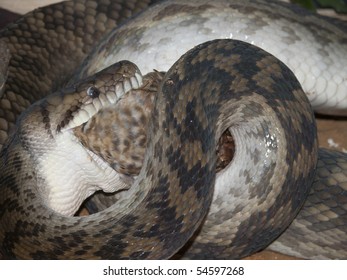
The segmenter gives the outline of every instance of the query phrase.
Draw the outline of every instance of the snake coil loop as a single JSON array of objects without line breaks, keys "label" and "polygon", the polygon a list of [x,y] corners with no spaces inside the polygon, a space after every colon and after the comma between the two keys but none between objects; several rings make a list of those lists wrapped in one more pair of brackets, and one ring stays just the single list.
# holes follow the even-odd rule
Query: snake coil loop
[{"label": "snake coil loop", "polygon": [[[341,97],[347,86],[345,81],[335,85],[345,73],[347,32],[344,24],[306,13],[285,4],[269,1],[186,1],[182,0],[164,1],[148,8],[137,16],[116,28],[124,19],[150,5],[151,0],[114,1],[73,0],[36,10],[0,31],[1,40],[7,44],[11,54],[6,82],[0,102],[0,250],[5,259],[147,259],[170,258],[180,250],[179,255],[188,258],[241,258],[269,246],[275,250],[305,258],[346,258],[347,246],[346,182],[347,154],[318,149],[314,116],[310,103],[319,111],[330,112],[334,108],[343,115],[347,97]],[[124,191],[115,197],[110,196],[111,206],[87,217],[72,216],[87,197],[99,189],[107,192]],[[236,146],[234,158],[225,168],[216,174],[216,147],[218,140],[226,129],[230,131]],[[131,164],[120,155],[114,164],[113,150],[133,151],[134,142],[138,153]],[[304,63],[292,54],[304,44],[310,42],[310,59]],[[324,108],[319,94],[323,88],[335,89],[335,97],[328,99]],[[257,43],[263,31],[267,36],[271,30],[272,37],[261,46],[267,51],[246,42]],[[158,41],[169,48],[153,53],[152,44]],[[89,131],[95,131],[103,146],[94,145]],[[180,32],[182,44],[170,49],[173,40],[179,41],[173,31]],[[311,63],[313,71],[305,76],[303,69]],[[156,72],[141,76],[140,70],[146,73],[154,69],[168,73]],[[315,64],[318,60],[327,70],[323,71]],[[129,99],[140,102],[131,108]],[[112,137],[116,126],[119,136]],[[306,56],[307,50],[302,48],[300,53]],[[106,133],[99,127],[110,127]],[[150,101],[141,95],[145,91]],[[119,113],[112,112],[118,105]],[[224,39],[226,34],[234,39]],[[277,47],[272,42],[277,37]],[[157,32],[164,34],[158,39]],[[150,94],[158,89],[154,97]]]}]

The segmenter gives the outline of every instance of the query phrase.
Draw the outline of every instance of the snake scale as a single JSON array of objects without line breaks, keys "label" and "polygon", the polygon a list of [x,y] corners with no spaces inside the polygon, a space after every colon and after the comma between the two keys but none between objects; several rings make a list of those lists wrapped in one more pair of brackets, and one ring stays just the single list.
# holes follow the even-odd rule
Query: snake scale
[{"label": "snake scale", "polygon": [[[0,68],[7,83],[1,87],[0,114],[0,140],[2,144],[0,170],[0,251],[4,258],[47,259],[147,259],[169,258],[176,254],[189,258],[241,258],[269,246],[275,250],[305,258],[346,258],[347,246],[347,158],[345,154],[317,148],[315,120],[309,100],[316,109],[323,112],[345,114],[347,31],[343,23],[308,13],[291,6],[270,1],[164,1],[148,8],[152,1],[90,1],[75,0],[45,7],[28,14],[0,31],[1,42],[8,46],[10,58],[8,69]],[[116,172],[99,151],[80,143],[85,131],[104,124],[113,114],[113,108],[122,102],[129,119],[145,129],[130,128],[140,147],[146,142],[143,165],[138,175],[132,177]],[[111,207],[85,217],[71,216],[88,196],[98,190],[112,192],[127,189]],[[224,130],[229,130],[234,139],[236,150],[233,161],[216,175],[216,145]],[[176,54],[153,49],[150,42],[172,45],[170,38],[153,36],[145,41],[147,31],[156,34],[163,24],[173,26],[165,32],[174,38],[174,31],[181,27],[180,35],[188,35],[170,49],[179,50]],[[141,99],[135,109],[128,109],[127,98],[137,98],[139,91],[152,92],[157,90],[151,106]],[[272,29],[270,41],[261,41],[259,48],[241,40],[256,44],[260,30],[267,35]],[[294,58],[293,50],[306,54],[301,46],[306,43],[310,45],[308,59]],[[281,61],[268,53],[277,54],[273,39],[288,50],[277,53]],[[325,90],[334,95],[325,102],[320,98]],[[188,43],[199,34],[208,35],[201,41]],[[225,28],[218,24],[221,19],[228,22]],[[144,134],[149,138],[143,141],[136,136]],[[130,21],[126,19],[147,8]],[[154,69],[167,73],[156,72],[141,76]],[[146,61],[135,52],[146,54]],[[309,75],[303,74],[307,67],[311,71]],[[162,62],[160,56],[166,56],[168,61]],[[225,35],[215,34],[218,29]],[[130,145],[121,138],[125,147]],[[128,178],[133,184],[127,187]]]}]

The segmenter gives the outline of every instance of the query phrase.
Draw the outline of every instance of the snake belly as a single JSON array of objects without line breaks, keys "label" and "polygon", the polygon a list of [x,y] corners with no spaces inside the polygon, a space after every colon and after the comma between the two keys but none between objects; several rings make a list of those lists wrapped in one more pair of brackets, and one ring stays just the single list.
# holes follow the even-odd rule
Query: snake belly
[{"label": "snake belly", "polygon": [[126,24],[110,33],[93,52],[81,72],[82,76],[94,73],[117,61],[125,59],[134,62],[144,74],[154,70],[167,71],[176,60],[187,51],[198,44],[215,39],[235,39],[245,41],[260,47],[277,57],[289,67],[297,77],[308,97],[315,111],[336,115],[347,115],[347,82],[346,78],[347,68],[347,24],[307,12],[297,7],[276,1],[228,0],[219,0],[215,1],[201,0],[195,1],[177,0],[173,1],[164,1],[158,5],[154,5]]},{"label": "snake belly", "polygon": [[[269,157],[266,168],[259,172],[265,172],[269,182],[268,189],[256,190],[251,188],[248,192],[251,198],[262,197],[256,215],[251,217],[253,225],[249,227],[236,226],[233,231],[236,236],[255,233],[256,225],[260,225],[259,237],[247,245],[243,240],[233,256],[228,255],[228,249],[221,253],[216,249],[217,257],[240,257],[264,247],[284,230],[297,213],[304,199],[287,198],[287,193],[295,194],[295,187],[299,190],[296,196],[308,194],[314,171],[316,142],[313,116],[297,81],[287,68],[263,51],[240,42],[215,41],[201,46],[188,53],[175,64],[166,76],[156,101],[156,107],[153,114],[157,120],[150,124],[150,139],[143,169],[131,189],[132,196],[124,199],[123,204],[131,206],[131,210],[120,210],[117,205],[86,218],[61,216],[45,206],[37,192],[41,179],[33,165],[33,159],[28,152],[29,146],[27,137],[12,136],[2,151],[1,182],[2,193],[1,202],[1,253],[9,258],[168,258],[183,246],[199,225],[207,212],[212,195],[212,186],[215,179],[214,170],[215,158],[214,151],[216,142],[223,130],[234,125],[233,136],[241,142],[240,134],[248,134],[252,139],[257,134],[262,135],[262,142],[252,141],[267,150],[263,155],[257,151],[250,152],[251,144],[240,145],[238,154],[260,163],[263,156]],[[25,79],[20,84],[15,69],[23,65],[23,70],[36,77],[40,73],[35,54],[30,50],[29,60],[18,51],[10,66],[8,89],[2,100],[2,123],[2,130],[7,133],[19,113],[40,93],[48,92],[68,80],[74,66],[63,76],[63,67],[56,58],[58,74],[49,72],[43,84],[38,78],[32,84]],[[20,29],[15,26],[1,32],[11,47],[16,43],[15,35]],[[233,98],[247,102],[238,108],[226,101],[226,94],[236,93]],[[287,139],[293,137],[293,127],[298,136],[305,130],[304,143],[288,143]],[[273,204],[268,211],[262,208],[266,200],[261,194],[269,194]],[[251,115],[256,121],[255,127],[246,126],[245,115]],[[277,129],[282,126],[283,131],[276,135],[269,126],[269,122],[277,124]],[[91,36],[82,36],[79,29],[74,35],[92,44]],[[256,73],[246,71],[250,66],[260,69],[259,64],[268,66]],[[277,181],[285,185],[294,184],[289,190],[280,190]],[[271,119],[258,124],[263,112],[266,116],[273,114]],[[43,50],[39,62],[49,68],[45,62],[47,54]],[[283,98],[290,106],[283,108],[276,99]],[[203,86],[191,81],[198,78],[207,82]],[[53,30],[59,25],[58,21],[45,26]],[[94,11],[95,3],[88,0],[86,6]],[[40,19],[48,10],[38,11],[35,15]],[[238,166],[234,171],[255,172]],[[243,196],[242,191],[236,191],[235,201]],[[241,205],[228,215],[241,213]],[[254,210],[251,205],[242,209],[248,213]],[[273,175],[281,173],[279,180],[271,180]],[[15,95],[21,91],[26,93],[22,99]],[[222,119],[219,115],[231,115],[229,120]],[[248,53],[256,54],[254,59],[248,60]],[[276,88],[277,81],[283,81],[283,87]],[[271,213],[276,214],[270,220],[264,221]],[[194,73],[190,79],[185,78],[186,73]],[[229,245],[219,241],[219,246],[232,247]],[[46,43],[39,40],[36,49]],[[229,78],[235,76],[237,82],[231,83]],[[12,113],[10,118],[5,117],[3,112]],[[272,78],[264,78],[265,73],[272,74]],[[252,112],[260,113],[259,118],[255,118]],[[34,70],[26,69],[34,62]],[[34,92],[33,96],[27,99],[28,92]],[[273,198],[270,194],[270,189],[276,191]],[[243,97],[239,96],[240,92],[249,92]],[[285,161],[276,159],[284,154]],[[279,221],[278,227],[273,227],[274,221]],[[304,113],[295,111],[302,106]],[[212,87],[215,94],[205,90]],[[189,94],[198,87],[196,95]],[[278,95],[269,94],[273,91],[282,93]],[[23,219],[27,212],[31,219]],[[33,14],[27,18],[31,24]],[[24,19],[20,26],[28,25]],[[79,44],[75,51],[83,50]],[[289,120],[284,120],[285,115],[291,116]],[[241,89],[236,89],[235,84],[241,85]],[[209,54],[216,57],[207,60]],[[14,176],[17,172],[25,177]],[[216,76],[222,72],[223,79]],[[79,60],[89,51],[84,51]],[[67,4],[68,11],[74,10]],[[301,170],[305,175],[297,174]],[[260,181],[259,173],[255,177]],[[230,64],[223,62],[230,59]],[[292,116],[300,116],[299,120]],[[260,215],[259,210],[266,214]]]}]

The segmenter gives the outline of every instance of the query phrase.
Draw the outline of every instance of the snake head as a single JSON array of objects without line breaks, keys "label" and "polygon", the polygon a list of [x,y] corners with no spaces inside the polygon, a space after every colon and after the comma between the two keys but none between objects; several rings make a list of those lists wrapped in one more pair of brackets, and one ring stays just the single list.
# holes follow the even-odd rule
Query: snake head
[{"label": "snake head", "polygon": [[88,148],[84,147],[74,133],[74,129],[84,124],[102,109],[108,108],[117,103],[128,90],[138,88],[142,83],[142,77],[137,67],[130,62],[122,61],[111,66],[92,76],[65,88],[32,105],[19,119],[17,125],[17,135],[20,145],[28,152],[39,177],[37,187],[40,194],[45,204],[55,211],[65,215],[73,215],[78,209],[83,201],[97,190],[102,190],[106,192],[111,192],[129,187],[122,180],[121,176],[103,159]]},{"label": "snake head", "polygon": [[95,115],[100,110],[114,104],[128,91],[132,89],[137,88],[142,85],[142,77],[140,72],[136,65],[128,61],[122,61],[108,67],[101,71],[89,77],[75,83],[58,91],[35,103],[30,107],[20,116],[17,124],[21,129],[30,131],[42,129],[52,137],[67,130],[77,127],[85,123]]},{"label": "snake head", "polygon": [[91,119],[98,111],[114,104],[127,92],[132,89],[138,88],[142,82],[142,77],[139,70],[136,65],[128,61],[121,61],[73,85],[68,87],[57,93],[50,96],[40,104],[42,115],[44,116],[42,120],[48,128],[57,133],[79,126]]}]

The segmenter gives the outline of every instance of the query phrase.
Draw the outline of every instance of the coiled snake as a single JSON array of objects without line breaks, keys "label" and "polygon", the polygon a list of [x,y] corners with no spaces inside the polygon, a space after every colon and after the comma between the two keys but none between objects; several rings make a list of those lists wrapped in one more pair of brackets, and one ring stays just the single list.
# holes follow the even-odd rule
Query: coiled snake
[{"label": "coiled snake", "polygon": [[[186,245],[180,254],[190,258],[240,258],[264,248],[277,238],[271,248],[306,258],[347,258],[346,180],[347,156],[342,153],[321,150],[317,153],[316,128],[311,106],[296,77],[282,62],[263,50],[244,42],[220,38],[244,39],[256,44],[261,39],[260,46],[274,54],[291,67],[314,106],[323,112],[331,112],[334,106],[339,114],[345,114],[347,38],[345,25],[275,2],[249,1],[166,1],[152,7],[114,31],[115,25],[149,5],[151,1],[80,1],[76,0],[50,6],[33,12],[1,31],[0,36],[9,48],[11,57],[0,105],[1,158],[0,173],[0,251],[5,258],[122,259],[169,258]],[[120,195],[116,203],[101,211],[86,217],[71,217],[82,201],[97,190],[112,192],[128,187],[124,182],[133,178],[116,172],[103,156],[104,151],[91,149],[81,144],[80,137],[100,119],[106,122],[110,110],[143,90],[150,91],[159,87],[153,108],[144,101],[132,111],[125,105],[129,119],[144,130],[131,129],[134,142],[145,134],[148,138],[142,168],[129,189]],[[235,141],[236,151],[232,162],[216,175],[216,144],[223,132],[229,129]],[[157,33],[166,23],[165,32],[178,41],[177,54],[153,49],[151,41],[170,46],[172,42],[168,37],[145,37],[151,32]],[[309,59],[295,58],[292,51],[310,41]],[[326,103],[316,95],[326,90],[334,94]],[[177,60],[168,71],[160,56],[167,56],[168,64]],[[143,77],[139,71],[148,72],[154,68],[168,73],[155,72]],[[272,30],[269,42],[260,38],[260,32],[268,34]],[[55,93],[37,102],[21,114],[29,104],[55,91]],[[142,63],[136,52],[145,54],[148,62]],[[134,60],[140,69],[128,61],[112,64],[122,59]],[[173,35],[174,31],[186,36],[179,40]],[[273,39],[287,50],[273,47]],[[310,68],[311,72],[305,77],[304,68]],[[110,64],[105,70],[85,78]],[[144,141],[138,141],[139,149],[143,148]],[[304,57],[307,49],[299,49]],[[151,112],[147,131],[147,115]],[[119,147],[120,143],[112,143],[111,147]],[[90,56],[78,67],[90,52]],[[129,48],[132,55],[127,57]]]}]

